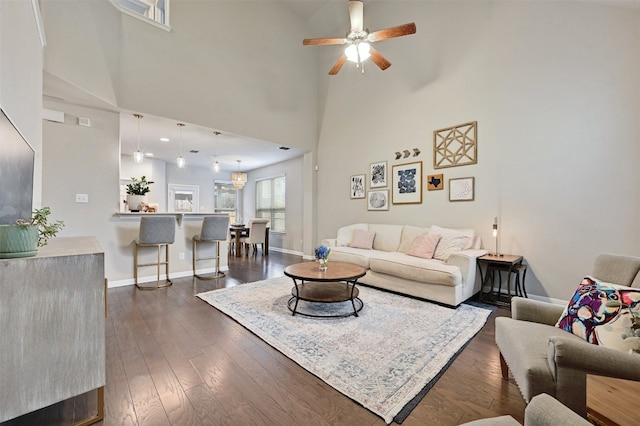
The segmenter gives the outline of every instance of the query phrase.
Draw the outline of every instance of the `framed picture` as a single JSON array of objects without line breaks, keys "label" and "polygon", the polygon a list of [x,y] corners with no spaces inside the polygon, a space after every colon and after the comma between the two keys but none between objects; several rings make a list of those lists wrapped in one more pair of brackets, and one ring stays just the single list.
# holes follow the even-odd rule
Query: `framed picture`
[{"label": "framed picture", "polygon": [[389,210],[389,190],[375,190],[373,191],[369,191],[367,196],[368,204],[368,210],[374,211],[377,210]]},{"label": "framed picture", "polygon": [[370,179],[369,188],[378,188],[387,186],[387,161],[382,161],[384,162],[379,162],[370,164]]},{"label": "framed picture", "polygon": [[466,177],[464,178],[449,179],[449,201],[474,201],[474,177]]},{"label": "framed picture", "polygon": [[360,175],[355,175],[351,176],[350,183],[350,199],[360,199],[365,198],[365,173]]},{"label": "framed picture", "polygon": [[444,181],[443,174],[436,174],[434,175],[428,175],[427,178],[427,191],[442,190],[444,187]]},{"label": "framed picture", "polygon": [[392,193],[392,204],[418,204],[422,202],[422,161],[417,162],[395,165],[392,167],[392,182],[393,186]]}]

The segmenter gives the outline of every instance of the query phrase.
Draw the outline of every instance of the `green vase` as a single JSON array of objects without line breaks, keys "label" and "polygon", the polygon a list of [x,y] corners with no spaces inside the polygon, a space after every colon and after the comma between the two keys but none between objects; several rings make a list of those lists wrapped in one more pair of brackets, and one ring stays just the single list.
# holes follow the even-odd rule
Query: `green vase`
[{"label": "green vase", "polygon": [[0,258],[4,259],[9,258],[31,257],[37,255],[38,233],[38,225],[0,225]]}]

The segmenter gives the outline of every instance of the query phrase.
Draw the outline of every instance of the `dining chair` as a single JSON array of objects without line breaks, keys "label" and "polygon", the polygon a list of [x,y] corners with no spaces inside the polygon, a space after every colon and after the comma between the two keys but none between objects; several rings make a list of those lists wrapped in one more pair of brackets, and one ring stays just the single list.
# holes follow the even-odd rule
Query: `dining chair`
[{"label": "dining chair", "polygon": [[247,255],[249,251],[250,246],[253,254],[257,254],[257,245],[260,244],[261,245],[263,256],[265,252],[266,230],[269,219],[250,219],[248,225],[248,229],[249,235],[241,238],[241,244],[247,247]]}]

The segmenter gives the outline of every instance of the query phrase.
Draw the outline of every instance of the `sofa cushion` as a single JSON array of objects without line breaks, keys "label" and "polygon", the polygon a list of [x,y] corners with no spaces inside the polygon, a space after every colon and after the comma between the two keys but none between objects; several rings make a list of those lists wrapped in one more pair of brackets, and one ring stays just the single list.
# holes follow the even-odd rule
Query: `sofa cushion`
[{"label": "sofa cushion", "polygon": [[439,285],[456,286],[462,284],[462,275],[460,269],[456,266],[447,265],[443,262],[435,259],[424,259],[407,255],[399,252],[376,252],[377,256],[369,259],[369,266],[371,270],[379,273],[383,273],[415,281]]},{"label": "sofa cushion", "polygon": [[357,229],[368,230],[368,225],[360,223],[361,224],[355,224],[339,228],[337,232],[336,245],[339,246],[348,246],[351,242],[353,238],[353,232]]},{"label": "sofa cushion", "polygon": [[441,238],[440,234],[431,234],[427,233],[419,236],[415,238],[411,248],[407,254],[411,256],[419,257],[427,259],[433,258],[434,253],[436,249],[437,245]]},{"label": "sofa cushion", "polygon": [[447,260],[452,253],[471,248],[475,232],[471,229],[458,229],[444,228],[434,225],[430,228],[429,233],[442,235],[433,257],[440,260]]},{"label": "sofa cushion", "polygon": [[356,229],[353,233],[353,238],[350,244],[349,243],[349,247],[365,249],[370,250],[373,248],[374,241],[376,234],[375,232]]},{"label": "sofa cushion", "polygon": [[402,225],[371,224],[370,224],[368,229],[375,232],[376,236],[373,245],[373,249],[388,252],[397,251],[402,234]]},{"label": "sofa cushion", "polygon": [[410,250],[415,238],[423,234],[428,233],[429,229],[428,227],[426,228],[408,225],[404,225],[402,231],[400,244],[397,251],[404,253],[406,253]]},{"label": "sofa cushion", "polygon": [[608,347],[628,352],[640,352],[640,336],[635,336],[632,327],[632,319],[634,315],[640,318],[640,289],[599,281],[592,277],[585,277],[579,285],[557,323],[557,327],[574,334],[590,343]]},{"label": "sofa cushion", "polygon": [[341,262],[353,263],[361,266],[366,269],[370,269],[370,259],[377,256],[380,252],[373,250],[362,249],[358,248],[346,247],[333,247],[329,255],[329,263],[338,261]]}]

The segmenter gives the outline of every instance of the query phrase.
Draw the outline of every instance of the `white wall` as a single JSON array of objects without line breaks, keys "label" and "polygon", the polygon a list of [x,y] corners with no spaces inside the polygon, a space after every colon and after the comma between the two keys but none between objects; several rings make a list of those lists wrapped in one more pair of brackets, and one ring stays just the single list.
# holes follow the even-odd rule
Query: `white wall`
[{"label": "white wall", "polygon": [[108,102],[115,102],[119,108],[187,121],[191,123],[308,150],[313,149],[317,140],[316,70],[312,50],[302,47],[305,26],[297,15],[277,1],[174,1],[171,5],[171,32],[165,31],[124,14],[114,19],[115,8],[106,1],[94,2],[68,0],[44,2],[43,9],[47,31],[51,33],[45,64],[46,71]]},{"label": "white wall", "polygon": [[286,208],[285,212],[286,222],[286,233],[280,233],[271,231],[269,245],[278,251],[301,255],[303,251],[303,241],[305,237],[303,208],[304,168],[304,158],[300,157],[248,172],[248,180],[243,190],[243,206],[242,217],[247,220],[256,216],[255,189],[257,180],[286,175]]},{"label": "white wall", "polygon": [[[319,145],[318,206],[331,205],[341,214],[318,216],[318,238],[332,237],[339,226],[355,222],[402,223],[475,228],[492,248],[491,227],[494,215],[500,218],[502,252],[524,255],[529,267],[526,284],[530,294],[567,300],[580,279],[591,271],[593,261],[600,251],[640,256],[639,223],[636,217],[640,201],[636,185],[640,178],[638,132],[640,89],[636,70],[640,68],[640,12],[636,9],[611,7],[583,2],[477,2],[403,2],[401,8],[387,2],[368,3],[368,16],[377,20],[367,25],[375,29],[414,20],[418,26],[416,35],[379,44],[378,48],[394,65],[383,73],[369,65],[364,76],[350,66],[330,81]],[[448,183],[444,191],[424,191],[422,205],[391,205],[389,212],[367,212],[365,200],[349,200],[348,185],[350,175],[368,173],[369,163],[386,160],[390,166],[413,159],[395,161],[394,151],[420,147],[424,175],[443,172],[445,179],[474,176],[476,181],[475,202],[455,203],[448,202]],[[474,120],[478,121],[478,165],[433,170],[433,130]]]}]

